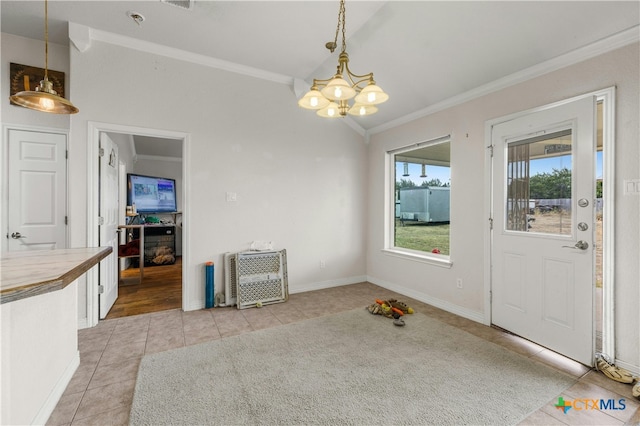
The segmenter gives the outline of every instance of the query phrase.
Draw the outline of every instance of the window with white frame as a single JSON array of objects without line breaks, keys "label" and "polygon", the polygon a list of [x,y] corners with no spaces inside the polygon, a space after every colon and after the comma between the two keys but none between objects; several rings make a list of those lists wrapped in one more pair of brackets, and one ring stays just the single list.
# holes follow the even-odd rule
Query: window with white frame
[{"label": "window with white frame", "polygon": [[389,203],[394,210],[390,217],[388,242],[386,248],[401,251],[416,252],[427,257],[448,258],[450,251],[450,200],[451,192],[450,137],[448,136],[387,152],[391,170],[389,175],[392,180],[393,189],[390,193]]}]

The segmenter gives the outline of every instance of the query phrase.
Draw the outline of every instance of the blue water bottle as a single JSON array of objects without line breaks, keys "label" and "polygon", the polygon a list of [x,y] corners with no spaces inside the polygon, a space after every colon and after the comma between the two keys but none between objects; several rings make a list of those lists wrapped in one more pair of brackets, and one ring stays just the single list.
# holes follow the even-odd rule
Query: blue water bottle
[{"label": "blue water bottle", "polygon": [[208,261],[205,265],[205,279],[206,277],[205,284],[206,285],[205,292],[205,308],[209,309],[210,308],[214,307],[214,262]]}]

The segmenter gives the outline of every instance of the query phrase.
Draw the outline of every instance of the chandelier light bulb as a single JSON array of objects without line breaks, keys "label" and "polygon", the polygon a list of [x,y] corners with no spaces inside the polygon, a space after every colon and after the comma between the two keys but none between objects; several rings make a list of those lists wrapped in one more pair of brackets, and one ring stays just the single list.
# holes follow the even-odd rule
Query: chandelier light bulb
[{"label": "chandelier light bulb", "polygon": [[306,109],[310,109],[317,110],[325,107],[329,104],[329,100],[324,97],[316,88],[313,88],[302,97],[298,102],[299,106]]},{"label": "chandelier light bulb", "polygon": [[356,93],[356,91],[347,81],[343,79],[341,75],[336,75],[321,91],[322,95],[331,100],[335,101],[346,100],[350,99],[354,97]]},{"label": "chandelier light bulb", "polygon": [[339,106],[338,104],[334,102],[330,102],[326,107],[318,110],[317,113],[319,116],[327,118],[336,118],[341,116],[339,110]]},{"label": "chandelier light bulb", "polygon": [[360,103],[372,105],[376,105],[385,102],[389,97],[380,87],[372,83],[364,87],[358,96],[356,96],[355,100]]},{"label": "chandelier light bulb", "polygon": [[377,107],[370,105],[359,103],[356,102],[348,111],[349,115],[360,116],[364,116],[373,114],[378,111]]}]

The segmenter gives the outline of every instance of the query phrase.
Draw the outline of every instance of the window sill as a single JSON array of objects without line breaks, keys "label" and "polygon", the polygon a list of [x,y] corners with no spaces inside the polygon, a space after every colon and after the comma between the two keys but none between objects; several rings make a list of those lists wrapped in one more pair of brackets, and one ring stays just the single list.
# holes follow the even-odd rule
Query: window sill
[{"label": "window sill", "polygon": [[439,255],[431,255],[427,253],[407,249],[390,248],[386,249],[382,249],[382,252],[387,255],[404,259],[446,268],[451,268],[453,264],[450,260],[449,256]]}]

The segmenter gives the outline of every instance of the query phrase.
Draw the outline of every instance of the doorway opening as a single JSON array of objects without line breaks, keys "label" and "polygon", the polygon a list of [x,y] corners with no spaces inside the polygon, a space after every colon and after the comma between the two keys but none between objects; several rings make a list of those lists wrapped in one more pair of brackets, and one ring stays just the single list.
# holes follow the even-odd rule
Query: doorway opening
[{"label": "doorway opening", "polygon": [[118,287],[118,297],[106,316],[109,319],[182,308],[182,207],[179,198],[183,190],[181,186],[183,169],[182,154],[182,140],[137,135],[108,133],[109,137],[118,144],[120,167],[119,204],[120,227],[118,262],[119,274]]},{"label": "doorway opening", "polygon": [[[504,320],[502,310],[517,312],[518,301],[531,300],[528,296],[531,286],[538,286],[547,305],[543,305],[543,312],[548,318],[531,329],[521,328],[534,336],[549,323],[558,324],[562,330],[564,319],[568,325],[571,320],[589,325],[591,339],[572,346],[584,348],[581,355],[570,356],[588,365],[593,363],[593,353],[602,353],[614,358],[613,277],[613,224],[614,104],[615,88],[609,88],[520,114],[505,117],[488,125],[488,134],[497,127],[501,132],[498,136],[515,132],[508,123],[524,123],[527,116],[537,126],[536,117],[542,117],[550,111],[574,104],[583,124],[593,123],[593,133],[590,139],[577,138],[574,149],[581,156],[571,159],[563,134],[568,132],[564,129],[545,130],[526,139],[526,143],[508,139],[492,138],[488,160],[492,173],[486,177],[493,183],[497,173],[501,182],[508,177],[507,184],[498,185],[496,191],[504,186],[506,192],[515,190],[515,182],[526,182],[526,191],[519,191],[517,201],[507,192],[494,195],[489,215],[493,220],[491,260],[488,264],[488,272],[498,264],[499,274],[489,272],[486,305],[488,310],[487,323],[493,324]],[[537,260],[532,263],[519,252],[530,245],[540,244],[546,240],[552,245],[541,251],[543,264],[553,266],[548,273],[531,282],[528,276]],[[575,184],[576,204],[562,205],[568,195],[546,194],[549,189],[569,189]],[[498,164],[516,165],[520,167],[513,172],[508,166],[504,171],[511,173],[502,177],[502,166],[495,167],[496,159],[491,157],[494,150],[502,152],[510,147],[508,161],[505,153],[499,157]],[[541,173],[534,171],[534,161],[561,161],[564,157],[570,162],[553,166]],[[574,278],[578,273],[583,275],[575,282],[582,290],[567,285],[565,298],[557,277]],[[533,338],[537,342],[552,349],[563,346],[548,338],[551,343]],[[543,219],[556,219],[554,230],[543,229]],[[529,239],[514,247],[505,245],[508,238]],[[587,268],[570,267],[581,259],[594,262]],[[578,106],[577,102],[589,97],[592,105],[590,110]],[[546,149],[537,160],[534,148],[542,143]],[[579,311],[593,312],[579,321],[574,314]],[[553,181],[554,185],[535,186],[544,179]],[[507,213],[503,222],[502,202],[505,196]],[[571,177],[571,170],[579,166],[584,171]],[[585,297],[576,302],[579,293],[594,295]],[[518,154],[514,150],[527,148],[527,152]],[[575,302],[574,309],[570,309],[569,299]],[[588,181],[576,179],[589,175]],[[566,332],[562,340],[567,341]],[[496,240],[505,242],[502,246]]]},{"label": "doorway opening", "polygon": [[[100,135],[108,135],[118,147],[119,179],[119,190],[115,196],[118,201],[118,220],[120,231],[119,244],[125,245],[132,240],[146,241],[139,246],[139,256],[119,256],[115,252],[119,295],[110,311],[99,313],[99,277],[87,276],[87,327],[96,326],[100,318],[112,318],[186,307],[189,302],[185,299],[188,270],[181,265],[188,263],[183,215],[188,205],[186,162],[189,139],[188,134],[168,131],[89,122],[90,145],[88,149],[89,217],[95,216],[100,217],[100,206],[99,195],[102,190],[97,162],[92,159],[100,157]],[[142,208],[134,214],[130,207],[127,178],[129,174],[165,178],[175,182],[176,208],[171,211],[154,211]],[[88,243],[96,246],[99,242],[99,226],[88,222]],[[158,254],[158,250],[163,250],[163,255]]]}]

